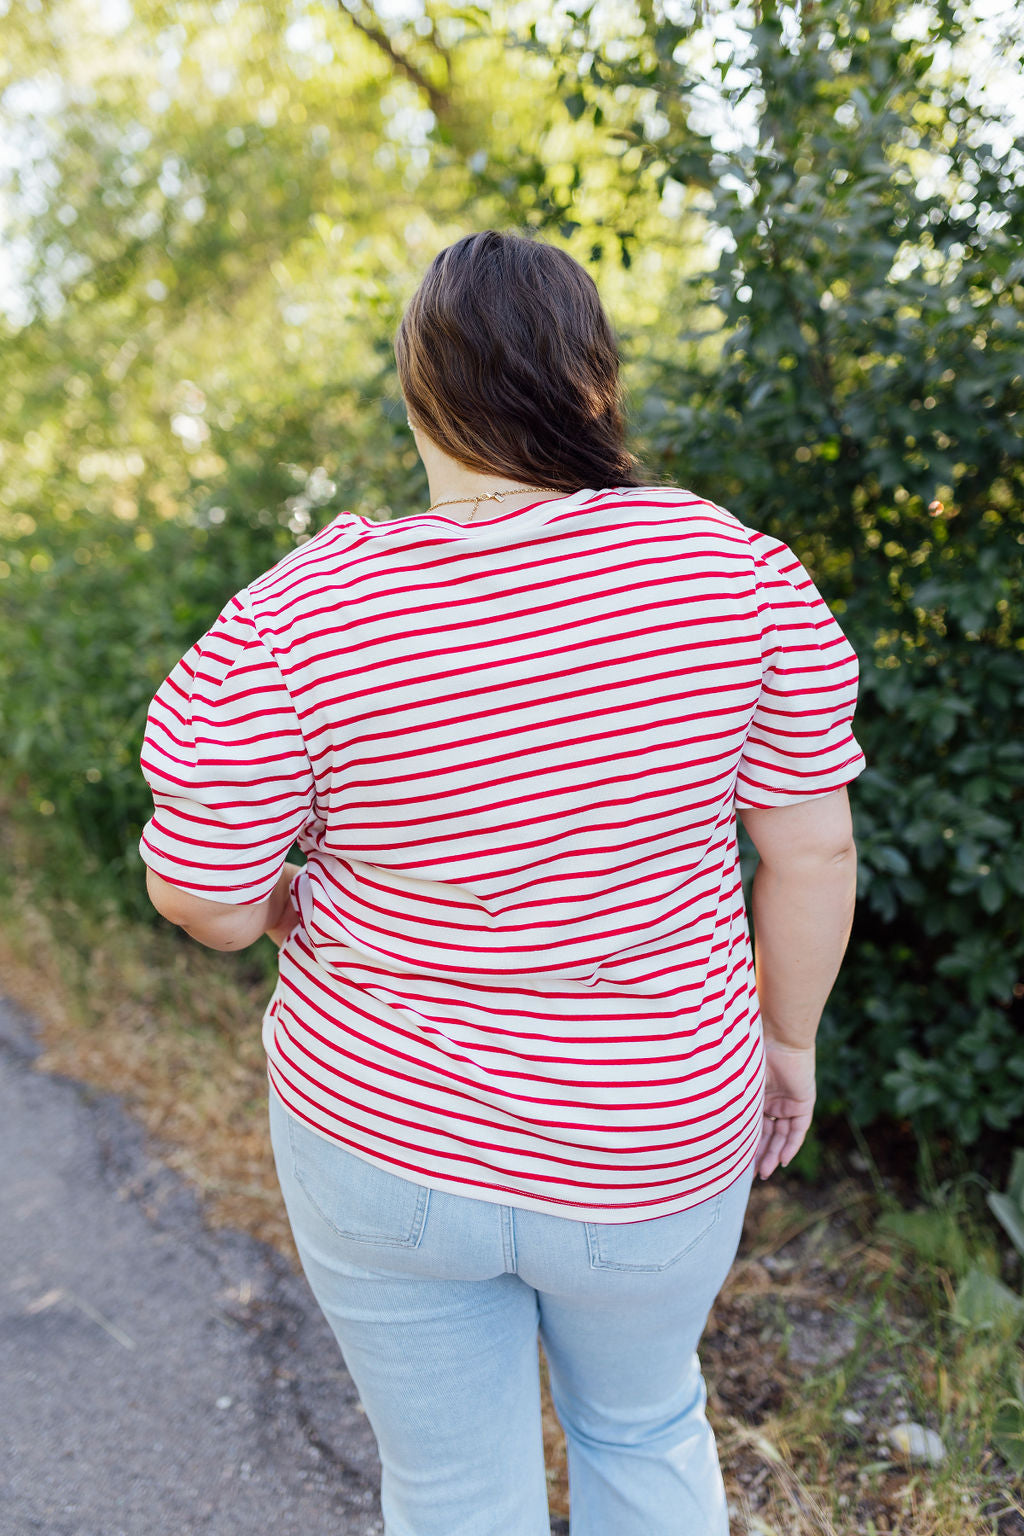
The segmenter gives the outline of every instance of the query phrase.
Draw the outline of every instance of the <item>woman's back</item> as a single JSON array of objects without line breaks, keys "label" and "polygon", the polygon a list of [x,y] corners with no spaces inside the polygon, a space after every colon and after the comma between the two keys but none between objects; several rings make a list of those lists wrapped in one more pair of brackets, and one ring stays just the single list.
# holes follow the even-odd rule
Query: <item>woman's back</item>
[{"label": "woman's back", "polygon": [[856,690],[856,659],[802,568],[788,550],[687,491],[660,486],[583,491],[464,524],[437,512],[378,525],[344,515],[240,594],[155,700],[145,763],[159,806],[146,835],[147,860],[167,877],[234,901],[260,898],[295,836],[309,859],[295,892],[302,920],[281,951],[281,980],[264,1022],[273,1083],[292,1112],[369,1159],[441,1188],[609,1221],[686,1209],[729,1185],[749,1161],[760,1130],[762,1059],[752,963],[737,862],[735,806],[786,806],[846,784],[861,763],[849,726]]}]

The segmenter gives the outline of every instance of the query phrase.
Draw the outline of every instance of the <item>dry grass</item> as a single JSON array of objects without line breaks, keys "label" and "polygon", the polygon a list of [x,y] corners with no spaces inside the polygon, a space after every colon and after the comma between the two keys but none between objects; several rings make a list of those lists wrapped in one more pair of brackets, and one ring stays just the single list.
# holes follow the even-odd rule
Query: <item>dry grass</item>
[{"label": "dry grass", "polygon": [[186,943],[169,929],[152,932],[111,917],[91,931],[86,954],[58,942],[48,918],[20,892],[15,922],[8,913],[0,934],[0,990],[41,1021],[44,1051],[38,1066],[122,1095],[158,1147],[162,1158],[199,1189],[210,1225],[239,1227],[295,1256],[276,1181],[266,1126],[266,1070],[258,1026],[269,987],[241,957],[217,955]]},{"label": "dry grass", "polygon": [[[778,1178],[754,1189],[741,1256],[712,1317],[703,1353],[736,1532],[751,1536],[1024,1536],[1022,1495],[987,1443],[1001,1360],[993,1343],[952,1330],[948,1318],[949,1281],[876,1235],[877,1195],[868,1179],[845,1176],[812,1188]],[[258,1027],[269,984],[253,962],[200,950],[169,930],[152,932],[113,916],[90,925],[86,943],[64,944],[24,888],[8,896],[0,948],[0,989],[42,1021],[44,1048],[40,1066],[123,1095],[168,1162],[199,1188],[210,1224],[242,1228],[294,1256],[274,1174],[265,1122],[265,1068]],[[937,1469],[907,1464],[887,1448],[879,1433],[901,1419],[930,1424],[943,1435],[947,1460]],[[568,1514],[564,1442],[545,1390],[545,1431],[553,1516]]]}]

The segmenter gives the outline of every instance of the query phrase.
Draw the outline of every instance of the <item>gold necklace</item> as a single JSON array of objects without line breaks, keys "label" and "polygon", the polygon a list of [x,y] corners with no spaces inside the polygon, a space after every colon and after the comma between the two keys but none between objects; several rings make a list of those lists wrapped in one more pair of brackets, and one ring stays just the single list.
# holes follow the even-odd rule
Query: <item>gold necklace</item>
[{"label": "gold necklace", "polygon": [[452,498],[435,502],[428,507],[428,513],[445,505],[473,502],[473,511],[470,518],[475,517],[479,503],[483,500],[496,500],[500,503],[503,498],[514,494],[531,493],[535,492],[540,493],[554,492],[561,495],[567,494],[562,488],[548,487],[514,487],[496,491],[480,493],[459,498]]}]

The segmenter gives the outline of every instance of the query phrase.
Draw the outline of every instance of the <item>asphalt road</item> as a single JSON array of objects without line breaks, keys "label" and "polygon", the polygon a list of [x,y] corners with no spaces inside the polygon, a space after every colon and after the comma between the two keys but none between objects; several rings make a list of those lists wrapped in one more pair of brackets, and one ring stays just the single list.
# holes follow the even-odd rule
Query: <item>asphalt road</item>
[{"label": "asphalt road", "polygon": [[26,1017],[0,1000],[0,1479],[0,1536],[368,1536],[382,1531],[377,1495],[378,1465],[371,1433],[334,1343],[303,1282],[279,1255],[245,1235],[204,1229],[196,1199],[182,1181],[148,1154],[141,1131],[117,1100],[32,1068],[37,1049]]}]

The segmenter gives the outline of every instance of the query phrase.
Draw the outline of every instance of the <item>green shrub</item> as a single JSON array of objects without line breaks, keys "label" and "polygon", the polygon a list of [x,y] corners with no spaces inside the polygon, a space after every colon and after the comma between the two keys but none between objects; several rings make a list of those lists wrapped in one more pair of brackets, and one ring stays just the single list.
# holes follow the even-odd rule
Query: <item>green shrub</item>
[{"label": "green shrub", "polygon": [[233,586],[245,583],[246,554],[258,543],[248,531],[241,541],[220,529],[213,559],[208,531],[179,520],[157,520],[145,531],[116,517],[85,513],[59,523],[38,518],[35,532],[9,551],[10,574],[3,583],[3,651],[0,660],[0,726],[5,744],[5,777],[20,812],[50,834],[52,824],[68,841],[69,867],[52,871],[54,888],[99,877],[130,913],[144,911],[144,893],[136,844],[151,801],[137,763],[148,702],[170,667],[216,615]]}]

